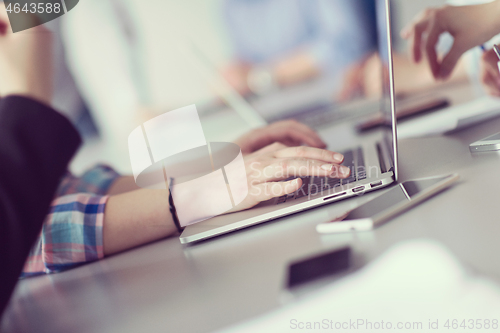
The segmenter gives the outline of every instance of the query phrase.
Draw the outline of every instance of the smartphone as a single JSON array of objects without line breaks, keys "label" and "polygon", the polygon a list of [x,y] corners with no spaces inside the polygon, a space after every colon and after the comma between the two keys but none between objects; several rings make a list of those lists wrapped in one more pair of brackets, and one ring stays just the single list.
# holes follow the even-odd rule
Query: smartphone
[{"label": "smartphone", "polygon": [[317,225],[316,230],[320,233],[338,233],[354,231],[365,231],[370,230],[382,224],[391,218],[414,206],[448,187],[459,179],[458,173],[442,177],[434,177],[408,181],[401,183],[374,199],[358,207],[339,218],[333,221]]},{"label": "smartphone", "polygon": [[[397,112],[396,116],[398,120],[410,118],[414,116],[428,113],[442,109],[450,106],[449,100],[445,98],[437,98],[435,99],[425,100],[423,101],[410,99],[397,103]],[[383,113],[376,113],[365,118],[355,125],[358,131],[367,131],[383,125],[387,122]]]},{"label": "smartphone", "polygon": [[288,288],[292,288],[321,278],[339,273],[349,268],[350,262],[351,249],[348,247],[343,247],[345,248],[338,249],[331,252],[325,253],[308,258],[293,262],[289,265],[288,280]]},{"label": "smartphone", "polygon": [[500,150],[500,132],[470,144],[469,148],[471,152],[476,152],[495,151]]}]

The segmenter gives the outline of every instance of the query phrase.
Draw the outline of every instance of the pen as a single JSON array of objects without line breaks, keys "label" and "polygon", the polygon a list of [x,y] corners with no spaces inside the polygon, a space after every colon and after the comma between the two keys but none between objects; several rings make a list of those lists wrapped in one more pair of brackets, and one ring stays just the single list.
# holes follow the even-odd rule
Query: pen
[{"label": "pen", "polygon": [[498,45],[494,44],[496,45],[493,45],[493,49],[500,61],[500,47],[499,49]]},{"label": "pen", "polygon": [[[500,73],[500,47],[496,44],[494,44],[493,47],[493,49],[499,60],[499,63],[498,61],[497,66]],[[481,47],[480,48],[483,52],[483,53],[487,51],[486,46],[485,48],[484,44],[479,46]]]},{"label": "pen", "polygon": [[[497,44],[494,44],[493,47],[493,49],[497,56],[499,60],[500,60],[500,50]],[[498,63],[497,61],[497,66],[500,73],[500,61]]]}]

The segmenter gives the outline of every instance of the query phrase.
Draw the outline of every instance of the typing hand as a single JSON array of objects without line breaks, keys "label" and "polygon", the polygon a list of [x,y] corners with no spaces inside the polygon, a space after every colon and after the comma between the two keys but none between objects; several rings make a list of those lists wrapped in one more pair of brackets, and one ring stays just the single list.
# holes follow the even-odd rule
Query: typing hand
[{"label": "typing hand", "polygon": [[298,146],[305,144],[311,147],[320,148],[326,148],[326,145],[316,132],[307,126],[294,120],[287,120],[283,121],[279,121],[264,127],[253,130],[242,136],[234,142],[239,145],[243,154],[248,154],[256,151],[273,143],[278,142],[288,146]]},{"label": "typing hand", "polygon": [[[500,13],[500,1],[493,1],[495,2],[480,5],[468,6],[446,6],[438,8],[430,8],[419,14],[401,33],[402,37],[410,40],[410,52],[412,59],[416,62],[421,62],[423,55],[424,51],[435,79],[445,79],[449,77],[462,54],[473,47],[484,43],[490,39],[500,31],[499,23],[497,18]],[[440,35],[446,32],[450,33],[455,38],[452,47],[442,60],[438,59],[436,48]]]},{"label": "typing hand", "polygon": [[[2,2],[0,8],[0,97],[14,94],[28,96],[47,104],[51,104],[52,88],[52,41],[50,32],[42,26],[38,26],[31,29],[13,34],[10,27],[4,3]],[[26,13],[25,19],[30,20],[36,20],[35,16]]]},{"label": "typing hand", "polygon": [[343,161],[343,155],[322,149],[307,147],[288,147],[279,143],[275,143],[245,157],[245,164],[247,175],[245,181],[248,185],[248,195],[242,202],[229,212],[234,212],[250,208],[261,202],[292,193],[299,189],[302,185],[302,181],[299,177],[292,180],[283,181],[291,177],[297,177],[316,176],[338,178],[347,178],[350,174],[350,168],[340,165]]}]

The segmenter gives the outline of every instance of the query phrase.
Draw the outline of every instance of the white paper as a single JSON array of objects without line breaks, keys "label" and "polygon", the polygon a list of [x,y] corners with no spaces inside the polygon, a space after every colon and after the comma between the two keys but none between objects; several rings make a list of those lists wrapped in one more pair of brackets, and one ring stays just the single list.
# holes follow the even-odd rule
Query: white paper
[{"label": "white paper", "polygon": [[466,325],[477,325],[472,329],[459,328],[465,332],[477,331],[478,320],[489,320],[490,325],[496,320],[500,319],[500,287],[487,279],[468,274],[455,257],[439,243],[431,240],[412,240],[394,246],[372,263],[360,271],[316,292],[306,299],[298,301],[262,317],[231,328],[223,332],[295,332],[299,331],[314,332],[371,332],[375,331],[416,332],[457,331],[445,328],[446,320],[451,327],[455,318],[459,326],[464,319]]},{"label": "white paper", "polygon": [[398,138],[406,138],[439,135],[452,130],[472,125],[496,116],[500,115],[500,99],[492,97],[486,96],[474,100],[470,102],[461,104],[454,106],[409,120],[401,124],[398,124]]}]

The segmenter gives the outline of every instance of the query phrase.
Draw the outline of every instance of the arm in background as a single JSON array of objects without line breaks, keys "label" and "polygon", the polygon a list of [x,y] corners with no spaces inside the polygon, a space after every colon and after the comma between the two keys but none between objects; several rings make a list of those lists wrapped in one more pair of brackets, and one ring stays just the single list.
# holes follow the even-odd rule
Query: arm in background
[{"label": "arm in background", "polygon": [[[1,79],[0,87],[0,125],[0,268],[0,316],[11,295],[29,251],[41,227],[42,223],[61,177],[66,170],[67,165],[80,143],[80,137],[69,121],[46,105],[51,100],[51,37],[48,31],[41,26],[14,35],[9,26],[3,2],[0,6],[0,75]],[[28,19],[34,18],[28,15]]]},{"label": "arm in background", "polygon": [[[445,6],[437,8],[428,8],[417,16],[401,33],[402,38],[409,39],[410,44],[409,48],[411,57],[415,62],[419,62],[423,59],[425,54],[433,75],[435,79],[447,79],[450,75],[463,53],[476,46],[483,44],[500,32],[500,22],[497,17],[500,12],[500,1],[497,0],[486,4],[465,6]],[[442,59],[438,59],[436,48],[440,35],[446,32],[450,33],[454,39],[451,49]]]}]

